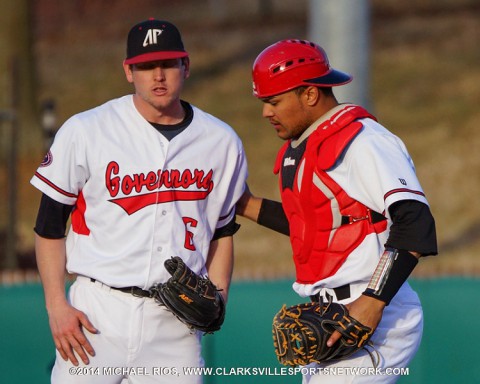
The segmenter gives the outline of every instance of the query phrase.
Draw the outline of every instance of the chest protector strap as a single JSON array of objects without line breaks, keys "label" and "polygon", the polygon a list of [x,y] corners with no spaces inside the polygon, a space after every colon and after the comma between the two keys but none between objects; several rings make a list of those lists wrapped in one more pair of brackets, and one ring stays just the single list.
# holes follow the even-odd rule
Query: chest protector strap
[{"label": "chest protector strap", "polygon": [[[363,118],[376,119],[364,109],[353,105],[348,105],[319,126],[309,137],[304,157],[304,165],[300,191],[296,181],[293,190],[288,189],[282,190],[282,203],[290,223],[290,234],[297,274],[297,283],[310,284],[335,274],[348,256],[363,240],[370,233],[380,233],[386,229],[386,222],[385,218],[349,196],[326,172],[333,166],[342,155],[350,143],[362,129],[363,125],[356,120]],[[286,143],[279,152],[274,171],[279,174],[284,154],[290,143]]]}]

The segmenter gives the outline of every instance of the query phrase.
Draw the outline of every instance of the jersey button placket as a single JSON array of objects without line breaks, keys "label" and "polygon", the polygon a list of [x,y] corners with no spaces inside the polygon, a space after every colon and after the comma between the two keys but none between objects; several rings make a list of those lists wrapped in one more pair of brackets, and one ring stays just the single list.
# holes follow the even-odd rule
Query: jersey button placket
[{"label": "jersey button placket", "polygon": [[168,228],[171,224],[167,222],[171,219],[171,214],[166,206],[162,204],[159,204],[156,214],[154,233],[155,233],[153,246],[154,256],[152,253],[151,266],[151,271],[158,269],[157,263],[162,265],[160,269],[164,271],[163,264],[164,261],[172,255],[166,255],[166,252],[168,252],[169,246],[171,240],[169,238],[170,232],[161,229]]},{"label": "jersey button placket", "polygon": [[[167,257],[165,254],[169,248],[169,237],[168,231],[162,230],[164,228],[164,221],[168,213],[164,203],[157,201],[153,215],[154,215],[154,219],[153,238],[151,251],[150,268],[149,268],[151,276],[148,277],[151,282],[156,282],[158,278],[158,272],[164,270],[163,263]],[[159,151],[158,149],[159,157],[162,159],[159,163],[162,169],[166,168],[166,161],[169,144],[163,142],[164,138],[160,136],[159,143]],[[160,197],[157,194],[157,199]],[[162,190],[161,186],[159,190]]]}]

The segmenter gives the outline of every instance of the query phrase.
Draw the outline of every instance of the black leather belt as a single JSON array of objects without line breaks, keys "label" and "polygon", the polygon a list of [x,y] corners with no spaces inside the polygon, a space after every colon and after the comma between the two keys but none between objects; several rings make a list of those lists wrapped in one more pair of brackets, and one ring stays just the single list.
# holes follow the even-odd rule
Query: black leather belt
[{"label": "black leather belt", "polygon": [[[338,301],[347,299],[351,297],[350,284],[348,284],[335,288],[331,289],[334,291],[336,298]],[[314,302],[318,302],[319,300],[319,294],[310,296],[311,301]],[[328,294],[327,292],[327,296],[331,296]]]},{"label": "black leather belt", "polygon": [[[151,298],[152,296],[151,292],[135,286],[130,286],[132,287],[115,288],[117,287],[109,287],[112,289],[131,294],[136,297]],[[89,280],[93,283],[97,282],[96,281],[96,280],[92,278]]]}]

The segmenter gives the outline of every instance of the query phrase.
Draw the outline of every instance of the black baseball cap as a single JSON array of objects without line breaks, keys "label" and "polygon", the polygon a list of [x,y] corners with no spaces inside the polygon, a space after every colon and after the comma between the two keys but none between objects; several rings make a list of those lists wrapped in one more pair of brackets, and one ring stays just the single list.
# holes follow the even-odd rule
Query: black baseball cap
[{"label": "black baseball cap", "polygon": [[127,42],[127,56],[124,64],[135,64],[152,61],[186,57],[188,54],[184,48],[180,33],[176,26],[169,22],[151,18],[133,26],[128,35]]}]

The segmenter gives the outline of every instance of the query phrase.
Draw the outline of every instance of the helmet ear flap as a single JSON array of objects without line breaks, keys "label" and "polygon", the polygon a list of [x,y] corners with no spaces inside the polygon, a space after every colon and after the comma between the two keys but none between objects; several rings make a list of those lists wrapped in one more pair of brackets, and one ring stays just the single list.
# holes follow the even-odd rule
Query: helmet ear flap
[{"label": "helmet ear flap", "polygon": [[286,92],[302,85],[312,85],[330,87],[345,84],[351,81],[352,77],[349,74],[341,72],[331,68],[325,51],[321,47],[314,43],[306,40],[282,40],[266,48],[259,54],[254,63],[252,72],[253,80],[253,91],[254,95],[260,98],[267,97]]}]

